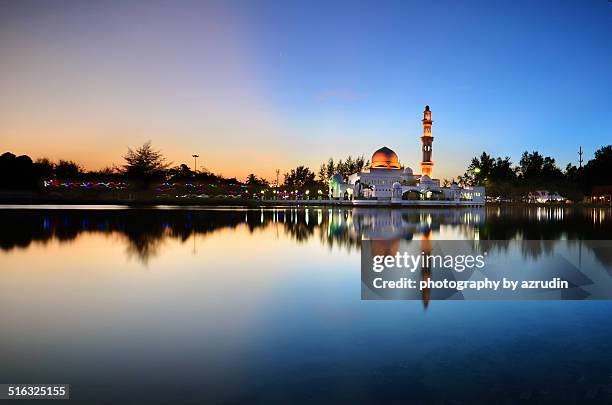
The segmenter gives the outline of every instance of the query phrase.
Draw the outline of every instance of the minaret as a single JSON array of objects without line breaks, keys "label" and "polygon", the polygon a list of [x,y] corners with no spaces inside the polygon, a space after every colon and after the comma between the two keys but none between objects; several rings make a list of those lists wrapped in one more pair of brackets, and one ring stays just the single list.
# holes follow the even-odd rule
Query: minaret
[{"label": "minaret", "polygon": [[431,178],[433,169],[432,152],[432,145],[434,138],[431,134],[431,127],[433,122],[431,119],[431,112],[429,106],[425,106],[424,117],[422,121],[423,125],[423,136],[421,137],[422,145],[422,151],[421,174],[423,176],[427,175]]}]

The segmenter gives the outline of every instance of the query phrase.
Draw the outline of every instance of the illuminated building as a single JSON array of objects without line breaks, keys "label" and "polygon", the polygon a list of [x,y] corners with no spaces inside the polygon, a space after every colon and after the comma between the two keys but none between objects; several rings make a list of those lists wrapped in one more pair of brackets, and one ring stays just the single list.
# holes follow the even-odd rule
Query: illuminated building
[{"label": "illuminated building", "polygon": [[339,173],[331,177],[329,185],[330,198],[344,200],[352,200],[355,205],[371,205],[373,200],[385,203],[408,205],[418,205],[422,202],[435,202],[445,205],[455,205],[484,204],[485,198],[484,187],[477,187],[466,189],[453,184],[449,187],[440,187],[440,180],[431,178],[433,171],[432,150],[434,138],[431,134],[432,121],[430,107],[426,106],[423,114],[423,134],[421,138],[422,153],[421,174],[415,174],[411,168],[402,166],[396,152],[385,146],[373,152],[370,166],[362,171],[348,176],[347,182]]},{"label": "illuminated building", "polygon": [[422,152],[421,173],[423,176],[427,176],[431,177],[433,169],[432,152],[433,142],[434,138],[431,134],[431,127],[433,122],[431,119],[431,112],[429,106],[427,105],[424,111],[424,117],[422,121],[423,125],[423,136],[421,137],[422,147]]}]

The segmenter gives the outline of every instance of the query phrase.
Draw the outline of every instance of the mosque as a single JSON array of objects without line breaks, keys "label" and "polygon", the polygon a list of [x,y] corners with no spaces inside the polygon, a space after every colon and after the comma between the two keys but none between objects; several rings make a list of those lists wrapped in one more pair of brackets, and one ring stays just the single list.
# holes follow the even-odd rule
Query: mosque
[{"label": "mosque", "polygon": [[381,203],[387,203],[405,205],[427,205],[431,204],[452,205],[482,205],[485,201],[485,187],[461,188],[455,182],[449,187],[441,187],[439,179],[432,178],[434,164],[432,160],[434,138],[431,132],[432,123],[430,106],[426,106],[423,115],[423,134],[421,138],[422,161],[420,167],[421,173],[416,175],[410,167],[402,167],[397,154],[386,146],[379,149],[372,155],[370,167],[361,172],[352,174],[346,179],[340,174],[333,175],[329,183],[329,198],[336,200],[352,200],[354,205],[371,205]]}]

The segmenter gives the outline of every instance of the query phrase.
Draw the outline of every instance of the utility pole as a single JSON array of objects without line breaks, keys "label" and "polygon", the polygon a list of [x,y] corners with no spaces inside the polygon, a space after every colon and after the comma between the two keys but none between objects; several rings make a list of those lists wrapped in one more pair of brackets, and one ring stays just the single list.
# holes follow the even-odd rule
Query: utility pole
[{"label": "utility pole", "polygon": [[197,158],[200,156],[196,154],[193,154],[192,156],[194,159],[194,174],[198,173],[197,172]]},{"label": "utility pole", "polygon": [[582,168],[583,158],[582,159],[583,153],[581,146],[580,146],[578,154],[579,154],[579,168]]}]

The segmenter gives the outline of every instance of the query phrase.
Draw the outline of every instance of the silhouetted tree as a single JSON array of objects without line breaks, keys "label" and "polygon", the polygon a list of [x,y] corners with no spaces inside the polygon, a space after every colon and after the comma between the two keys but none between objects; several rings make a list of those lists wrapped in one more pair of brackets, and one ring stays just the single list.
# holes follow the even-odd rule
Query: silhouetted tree
[{"label": "silhouetted tree", "polygon": [[81,167],[76,163],[72,161],[60,160],[58,164],[55,167],[55,174],[57,178],[62,179],[77,179],[82,177],[83,172]]},{"label": "silhouetted tree", "polygon": [[580,177],[582,173],[582,169],[580,169],[574,165],[570,164],[569,162],[565,169],[563,174],[566,179],[571,182],[577,183],[580,181]]},{"label": "silhouetted tree", "polygon": [[245,183],[247,186],[248,192],[252,194],[256,194],[269,187],[268,181],[262,178],[257,177],[255,174],[252,173],[247,176]]},{"label": "silhouetted tree", "polygon": [[516,169],[512,167],[512,163],[509,157],[503,157],[505,158],[498,157],[492,167],[490,171],[489,176],[492,181],[512,181],[516,179]]},{"label": "silhouetted tree", "polygon": [[323,183],[327,183],[334,174],[341,174],[346,179],[352,174],[362,171],[369,165],[369,160],[366,160],[363,155],[355,158],[349,155],[345,160],[340,159],[335,165],[333,158],[329,158],[328,162],[321,165],[319,172],[319,180]]},{"label": "silhouetted tree", "polygon": [[47,179],[52,177],[54,173],[55,168],[55,164],[47,158],[39,158],[33,164],[36,177],[40,179],[47,178]]},{"label": "silhouetted tree", "polygon": [[545,157],[536,151],[529,153],[526,151],[523,153],[519,163],[519,171],[521,178],[533,180],[545,180],[558,179],[562,178],[562,171],[556,166],[555,159],[551,157]]},{"label": "silhouetted tree", "polygon": [[96,171],[91,171],[87,173],[87,176],[92,179],[99,180],[107,180],[107,181],[111,180],[115,181],[123,179],[123,173],[116,167],[112,167],[108,166],[104,168]]},{"label": "silhouetted tree", "polygon": [[37,187],[37,179],[34,170],[33,163],[30,157],[26,155],[16,156],[9,152],[7,152],[0,156],[0,188],[17,189],[31,189]]},{"label": "silhouetted tree", "polygon": [[594,158],[587,163],[584,168],[584,182],[587,187],[590,187],[594,185],[612,185],[612,145],[608,145],[601,148],[595,152]]},{"label": "silhouetted tree", "polygon": [[257,177],[255,174],[251,173],[247,177],[245,184],[249,186],[268,186],[268,181],[262,178]]},{"label": "silhouetted tree", "polygon": [[134,150],[128,147],[128,152],[123,157],[126,163],[123,167],[126,175],[130,178],[140,182],[140,187],[147,188],[152,181],[159,180],[165,176],[165,172],[169,164],[165,163],[165,158],[160,151],[154,150],[150,140]]},{"label": "silhouetted tree", "polygon": [[474,157],[463,176],[459,176],[459,181],[462,185],[469,186],[477,186],[484,185],[486,180],[490,177],[496,163],[495,159],[485,152],[481,153],[480,157]]},{"label": "silhouetted tree", "polygon": [[330,157],[327,163],[322,164],[320,168],[319,175],[319,180],[326,183],[335,173],[335,164],[333,158]]},{"label": "silhouetted tree", "polygon": [[464,175],[459,177],[459,183],[465,186],[481,185],[487,187],[487,195],[495,197],[499,196],[514,199],[519,199],[531,191],[540,190],[556,191],[573,200],[578,201],[582,199],[582,194],[579,187],[581,171],[574,166],[568,165],[564,173],[559,169],[554,158],[545,156],[536,151],[530,153],[524,151],[518,166],[514,167],[509,157],[493,157],[484,152],[478,157],[473,158]]},{"label": "silhouetted tree", "polygon": [[195,179],[198,181],[213,182],[217,182],[223,177],[217,175],[213,173],[205,167],[201,167],[201,169],[196,173],[195,174]]},{"label": "silhouetted tree", "polygon": [[192,179],[194,176],[194,174],[187,164],[184,163],[179,166],[174,167],[168,170],[168,173],[167,173],[171,180],[183,180]]},{"label": "silhouetted tree", "polygon": [[286,173],[285,176],[284,185],[287,187],[296,189],[300,190],[315,184],[315,174],[308,168],[304,166],[299,166],[295,169],[292,169],[290,173]]}]

